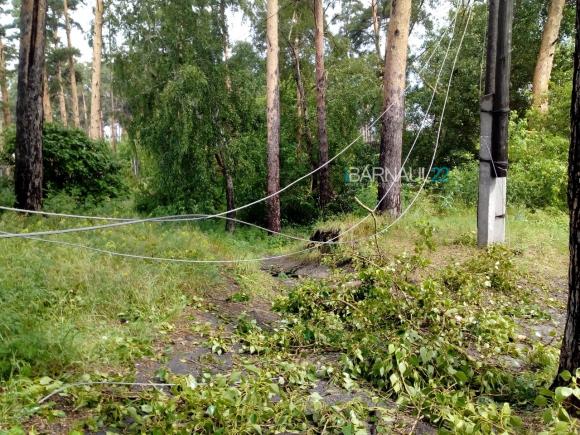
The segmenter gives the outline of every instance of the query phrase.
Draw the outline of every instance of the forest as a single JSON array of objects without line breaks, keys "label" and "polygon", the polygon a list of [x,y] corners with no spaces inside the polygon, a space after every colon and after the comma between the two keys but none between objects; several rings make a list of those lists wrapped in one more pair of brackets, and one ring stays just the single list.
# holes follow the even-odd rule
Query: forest
[{"label": "forest", "polygon": [[553,434],[580,433],[580,0],[0,0],[0,434]]}]

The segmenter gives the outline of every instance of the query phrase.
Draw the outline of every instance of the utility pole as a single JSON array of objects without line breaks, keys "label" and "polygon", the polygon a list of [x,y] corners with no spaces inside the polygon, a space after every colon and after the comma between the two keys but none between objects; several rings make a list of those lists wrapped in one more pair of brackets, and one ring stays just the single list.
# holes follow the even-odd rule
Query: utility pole
[{"label": "utility pole", "polygon": [[489,0],[485,93],[481,102],[481,122],[479,192],[477,226],[478,224],[478,245],[482,247],[505,242],[508,153],[509,97],[511,62],[511,44],[513,13],[513,0]]}]

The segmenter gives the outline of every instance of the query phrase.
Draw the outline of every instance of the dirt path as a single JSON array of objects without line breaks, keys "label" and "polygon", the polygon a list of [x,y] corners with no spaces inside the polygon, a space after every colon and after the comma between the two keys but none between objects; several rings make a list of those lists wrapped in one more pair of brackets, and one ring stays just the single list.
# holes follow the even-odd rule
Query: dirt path
[{"label": "dirt path", "polygon": [[[141,360],[136,365],[136,382],[163,382],[165,374],[200,376],[204,373],[225,374],[242,369],[248,363],[260,365],[259,357],[248,355],[241,352],[242,346],[236,338],[235,331],[237,320],[240,316],[245,316],[264,330],[273,330],[281,319],[279,315],[273,311],[271,301],[258,298],[253,298],[246,302],[233,302],[232,297],[240,290],[233,283],[228,289],[217,295],[209,295],[203,307],[188,308],[177,322],[173,331],[166,339],[158,342],[155,351],[156,357]],[[330,406],[346,404],[355,401],[365,403],[372,411],[368,418],[367,429],[370,434],[377,432],[373,421],[377,420],[377,409],[388,409],[390,421],[390,431],[394,433],[408,433],[427,434],[436,433],[435,429],[412,416],[398,411],[394,403],[384,401],[376,403],[372,394],[362,389],[355,391],[349,391],[326,380],[320,380],[309,390],[309,394],[317,393],[323,402]],[[304,279],[321,279],[329,277],[331,272],[327,266],[301,261],[285,259],[281,261],[271,261],[262,265],[262,269],[275,277],[279,289],[287,289],[298,284]],[[311,352],[304,350],[295,354],[296,362],[311,363],[318,368],[338,363],[340,355],[335,353]],[[219,354],[212,349],[212,337],[217,337],[230,341],[229,345]]]}]

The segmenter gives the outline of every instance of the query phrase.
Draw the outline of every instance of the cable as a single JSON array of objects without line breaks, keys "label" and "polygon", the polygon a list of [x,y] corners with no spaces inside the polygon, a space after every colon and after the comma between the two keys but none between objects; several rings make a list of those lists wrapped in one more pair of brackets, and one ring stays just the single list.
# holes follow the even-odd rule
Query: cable
[{"label": "cable", "polygon": [[[40,211],[29,211],[12,207],[0,206],[0,210],[22,213],[26,213],[44,216],[70,218],[93,220],[111,221],[129,224],[134,223],[136,218],[122,218],[80,215],[56,213]],[[188,214],[186,215],[180,215],[151,218],[152,220],[147,222],[158,223],[163,223],[190,222],[208,218],[212,215],[202,214]],[[271,231],[266,228],[259,225],[238,219],[225,216],[219,216],[214,218],[233,222],[269,232],[292,240],[310,242],[310,240],[280,232],[275,231]],[[25,233],[20,233],[24,236],[29,236]],[[6,234],[13,234],[11,233],[3,233]]]},{"label": "cable", "polygon": [[[327,166],[343,154],[362,138],[362,132],[357,138],[326,162],[308,173],[285,186],[278,191],[252,202],[234,209],[211,215],[196,220],[202,220],[220,217],[243,210],[268,200],[276,196],[289,189],[301,181],[313,175],[323,168]],[[118,222],[104,225],[83,227],[60,230],[48,231],[32,233],[31,235],[45,235],[62,234],[74,232],[82,232],[123,226],[140,223],[155,221],[160,218],[148,218],[144,219],[139,219],[132,221]],[[368,126],[372,127],[393,107],[393,103],[384,110],[380,116]],[[19,235],[11,234],[0,236],[0,238],[12,238],[17,237]],[[180,215],[174,215],[167,218],[176,218]]]},{"label": "cable", "polygon": [[458,48],[453,64],[448,84],[445,98],[443,106],[436,140],[435,149],[427,174],[419,190],[407,208],[390,224],[385,228],[376,233],[379,235],[387,231],[407,214],[417,200],[419,196],[424,189],[435,161],[436,155],[440,140],[444,117],[449,98],[452,81],[457,62],[467,31],[474,7],[470,6],[466,23]]},{"label": "cable", "polygon": [[[118,218],[80,215],[37,211],[30,211],[9,207],[0,206],[0,209],[10,211],[58,217],[113,221],[117,223],[104,225],[83,227],[31,233],[25,236],[41,236],[90,231],[148,222],[172,222],[185,216],[193,216],[191,215],[177,215],[140,219]],[[344,148],[326,163],[308,173],[289,184],[277,192],[265,197],[232,210],[212,215],[202,215],[189,219],[191,221],[225,217],[230,214],[250,207],[273,197],[312,175],[335,160],[360,140],[363,134],[361,133],[356,139]],[[448,31],[448,27],[435,46],[430,56],[419,71],[427,67]],[[383,111],[381,115],[368,126],[372,127],[394,106],[391,104]],[[241,221],[237,222],[248,225],[271,232],[270,230],[256,225]],[[0,238],[14,238],[20,235],[9,233]],[[310,240],[300,238],[288,237],[293,239],[310,242]],[[457,13],[452,21],[454,29],[456,23]],[[287,236],[282,232],[273,232],[278,235]],[[434,97],[433,93],[430,106]]]},{"label": "cable", "polygon": [[[292,253],[276,256],[272,256],[255,259],[231,260],[202,260],[172,259],[160,257],[151,257],[129,254],[124,254],[100,249],[72,243],[56,241],[50,241],[33,237],[36,233],[18,235],[7,233],[3,233],[5,237],[9,237],[20,236],[28,239],[52,243],[62,244],[68,246],[84,248],[96,252],[105,253],[116,256],[149,260],[156,261],[169,261],[181,263],[208,264],[216,264],[264,261],[272,259],[283,258],[307,252],[318,248],[316,246]],[[470,20],[472,11],[470,7],[468,18],[454,61],[452,70],[448,84],[446,96],[443,108],[434,152],[428,174],[432,170],[441,134],[442,122],[448,101],[454,71]],[[424,180],[420,189],[410,204],[400,216],[392,223],[385,228],[371,236],[373,237],[377,234],[382,234],[398,222],[412,207],[418,198],[424,188],[428,179],[428,175]],[[369,217],[367,215],[363,220],[353,227],[350,228],[347,232],[351,231]],[[357,241],[352,241],[349,243],[354,243],[370,238],[366,237]],[[379,203],[384,199],[384,196]],[[160,218],[153,218],[158,220]]]},{"label": "cable", "polygon": [[[421,123],[421,126],[409,151],[397,175],[385,193],[370,214],[342,234],[343,235],[353,230],[364,223],[370,216],[375,213],[382,202],[383,202],[394,186],[400,179],[404,168],[411,154],[414,149],[423,130],[435,97],[436,90],[438,86],[445,64],[451,48],[455,33],[458,11],[455,16],[453,27],[453,32],[451,37],[437,76],[436,82],[433,88],[433,92],[427,109],[426,110],[425,115]],[[438,147],[438,143],[437,143],[434,150],[433,158],[434,160]],[[377,234],[373,234],[369,238],[373,237]],[[427,174],[428,178],[431,168]]]}]

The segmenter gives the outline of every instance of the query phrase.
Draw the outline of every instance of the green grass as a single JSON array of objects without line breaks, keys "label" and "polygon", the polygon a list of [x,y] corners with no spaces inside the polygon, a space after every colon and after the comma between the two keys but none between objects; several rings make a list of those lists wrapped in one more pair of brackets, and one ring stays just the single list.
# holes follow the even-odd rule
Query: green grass
[{"label": "green grass", "polygon": [[[47,376],[62,378],[96,371],[122,373],[138,358],[151,351],[153,341],[175,321],[186,306],[227,286],[231,279],[245,283],[242,287],[247,295],[259,288],[266,297],[272,286],[256,264],[228,265],[203,265],[177,264],[120,258],[71,247],[23,239],[1,240],[0,268],[0,379],[13,386],[25,379]],[[162,224],[148,223],[94,232],[55,236],[50,239],[82,244],[115,251],[165,257],[210,259],[259,257],[281,249],[281,244],[253,230],[241,230],[234,236],[224,234],[221,226],[206,224],[203,231],[193,224]],[[24,217],[5,212],[0,217],[0,229],[10,232],[26,232],[89,225],[90,221],[74,221],[56,218]],[[21,403],[0,400],[0,422],[14,421]]]},{"label": "green grass", "polygon": [[[127,376],[137,359],[151,353],[156,340],[169,331],[187,305],[196,304],[206,295],[221,291],[234,281],[239,287],[236,297],[250,302],[257,296],[273,299],[278,294],[270,277],[260,271],[257,263],[234,265],[199,265],[163,263],[119,258],[70,247],[23,239],[0,241],[0,379],[0,429],[24,422],[35,409],[34,403],[45,390],[38,383],[46,375],[63,382],[79,380],[84,375],[107,374],[111,376]],[[252,229],[241,229],[232,235],[223,232],[223,223],[150,223],[49,238],[105,249],[148,256],[205,259],[253,258],[302,249],[303,244],[284,241]],[[420,201],[401,222],[379,238],[380,251],[387,261],[404,252],[412,252],[419,237],[417,227],[428,222],[434,227],[433,238],[439,249],[429,255],[433,269],[475,255],[475,210],[466,207],[444,208],[432,199]],[[520,253],[513,261],[522,273],[532,273],[560,287],[565,282],[567,259],[567,217],[563,212],[551,211],[532,212],[522,209],[510,209],[508,231],[509,247]],[[0,231],[28,232],[88,225],[93,222],[54,218],[24,217],[4,212],[0,217]],[[100,215],[132,216],[131,202],[123,200],[106,203],[96,208],[78,210],[61,197],[46,204],[52,210]],[[375,243],[372,237],[367,243],[335,249],[334,256],[376,257]],[[320,222],[319,227],[344,229],[361,219],[363,213],[354,213]],[[368,219],[359,229],[343,239],[347,241],[372,234],[374,229],[373,219]],[[292,228],[292,233],[307,236],[309,229]],[[391,221],[381,216],[378,220],[379,230]],[[319,253],[313,252],[304,257],[319,260]],[[541,354],[534,357],[542,362]]]}]

